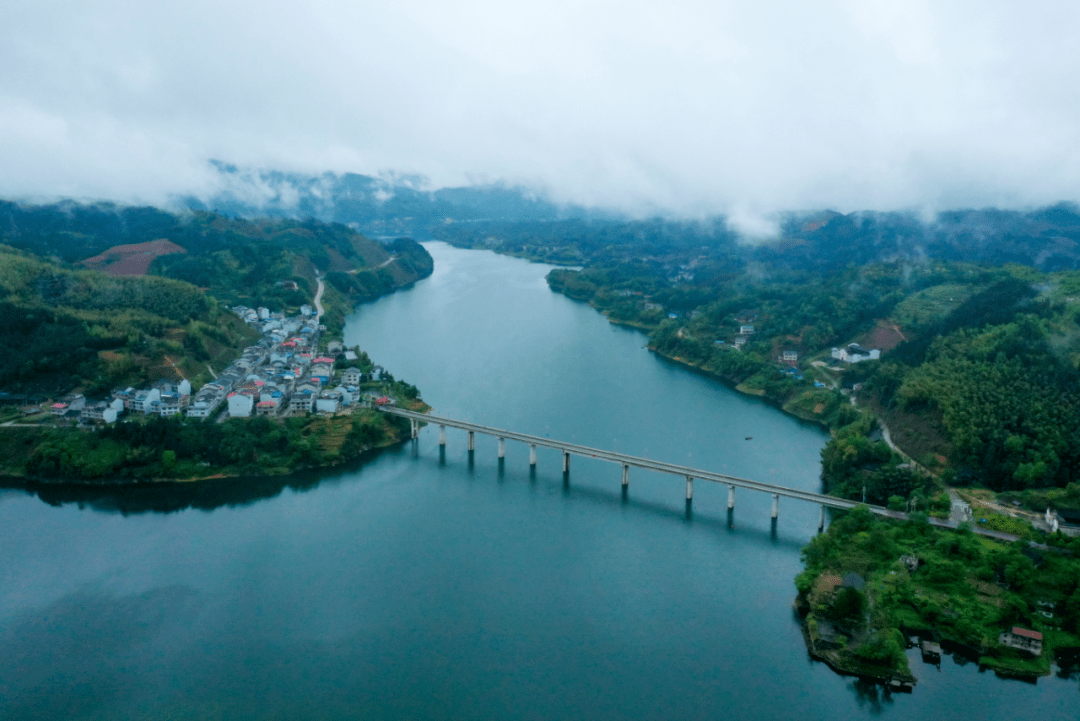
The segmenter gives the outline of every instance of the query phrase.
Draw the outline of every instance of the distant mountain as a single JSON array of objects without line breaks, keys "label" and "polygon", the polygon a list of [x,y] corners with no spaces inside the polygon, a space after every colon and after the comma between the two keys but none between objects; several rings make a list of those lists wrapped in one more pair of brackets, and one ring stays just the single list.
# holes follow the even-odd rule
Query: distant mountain
[{"label": "distant mountain", "polygon": [[1080,268],[1080,208],[1070,202],[1029,211],[990,209],[951,210],[939,213],[934,220],[926,220],[911,212],[884,212],[862,211],[843,215],[838,213],[792,214],[785,219],[781,241],[761,246],[758,253],[762,259],[783,260],[789,265],[823,266],[867,263],[898,258],[917,260],[928,258],[968,262],[994,266],[1017,263],[1048,271]]},{"label": "distant mountain", "polygon": [[403,175],[376,178],[352,173],[311,175],[273,171],[250,170],[215,162],[214,166],[221,175],[225,190],[209,198],[185,197],[182,203],[194,210],[210,210],[234,216],[248,217],[265,216],[304,219],[309,218],[344,224],[369,236],[378,238],[408,236],[420,239],[430,238],[430,228],[445,223],[487,221],[510,222],[543,222],[571,218],[611,218],[611,214],[578,206],[559,205],[529,189],[501,184],[427,190],[424,179],[417,176]]},{"label": "distant mountain", "polygon": [[713,262],[722,261],[737,269],[748,263],[795,270],[821,271],[896,259],[918,262],[929,259],[960,261],[992,266],[1016,263],[1050,271],[1080,268],[1080,208],[1065,203],[1030,211],[989,209],[945,211],[929,221],[912,212],[861,211],[845,214],[829,211],[784,214],[778,237],[749,243],[730,228],[722,216],[694,222],[657,218],[638,220],[610,219],[574,219],[537,221],[480,221],[434,226],[433,237],[463,247],[478,247],[560,263],[616,263],[648,258],[693,258],[703,253]]}]

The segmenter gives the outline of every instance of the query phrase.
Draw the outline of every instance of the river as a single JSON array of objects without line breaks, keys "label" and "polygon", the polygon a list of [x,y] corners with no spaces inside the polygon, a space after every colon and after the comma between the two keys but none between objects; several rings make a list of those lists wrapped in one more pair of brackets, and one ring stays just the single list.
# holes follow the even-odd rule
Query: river
[{"label": "river", "polygon": [[[427,427],[419,439],[344,469],[281,481],[244,481],[122,492],[0,492],[0,719],[566,719],[734,718],[739,719],[937,718],[960,709],[973,718],[1075,719],[1080,703],[1076,678],[1041,678],[1037,685],[1004,680],[946,657],[940,670],[911,657],[919,683],[912,695],[887,695],[808,659],[792,607],[800,550],[817,528],[818,507],[782,498],[778,523],[770,523],[770,497],[741,490],[729,519],[724,488],[698,480],[691,513],[687,513],[682,479],[632,469],[628,494],[620,493],[620,466],[574,457],[565,480],[557,452],[540,449],[538,467],[530,472],[527,447],[511,443],[499,463],[493,438],[480,437],[470,461],[463,433],[448,430],[449,446],[440,453],[435,428]],[[611,325],[592,309],[549,291],[544,280],[548,266],[429,242],[436,271],[413,287],[361,307],[348,320],[345,336],[400,378],[416,384],[438,414],[817,491],[824,432],[647,352],[643,334]]]}]

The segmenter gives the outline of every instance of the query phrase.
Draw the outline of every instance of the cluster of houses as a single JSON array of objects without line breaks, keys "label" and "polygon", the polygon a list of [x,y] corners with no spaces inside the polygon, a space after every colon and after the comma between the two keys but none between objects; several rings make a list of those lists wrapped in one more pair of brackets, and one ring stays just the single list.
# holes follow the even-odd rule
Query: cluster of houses
[{"label": "cluster of houses", "polygon": [[[285,330],[285,332],[294,332],[302,325],[314,322],[312,327],[319,328],[317,314],[312,306],[305,304],[300,307],[300,317],[286,318],[283,313],[271,312],[267,307],[259,307],[255,309],[240,305],[235,306],[231,309],[246,322],[265,334],[275,330]],[[295,281],[284,281],[291,283],[295,286]]]},{"label": "cluster of houses", "polygon": [[[737,321],[740,323],[739,328],[739,333],[731,340],[731,346],[736,350],[741,350],[755,332],[755,326],[747,321],[747,319],[754,319],[757,315],[748,315],[744,312],[738,316]],[[716,340],[714,345],[723,346],[728,346],[727,341],[721,340]]]},{"label": "cluster of houses", "polygon": [[354,351],[344,349],[340,341],[329,342],[326,355],[318,354],[320,332],[325,329],[308,306],[302,307],[300,316],[288,317],[264,308],[252,309],[240,306],[232,310],[264,334],[258,343],[245,349],[242,355],[193,395],[190,382],[186,380],[161,379],[147,389],[126,388],[114,390],[109,401],[89,402],[80,394],[70,395],[52,404],[48,409],[55,416],[84,425],[113,422],[125,412],[168,417],[182,413],[191,418],[207,418],[217,413],[224,403],[230,417],[301,415],[313,412],[332,414],[362,402],[374,402],[376,393],[361,397],[360,384],[369,380],[381,380],[385,371],[377,365],[369,378],[354,367],[345,369],[335,386],[335,365],[339,356],[348,361],[357,359]]},{"label": "cluster of houses", "polygon": [[338,386],[331,387],[337,355],[355,359],[353,352],[345,350],[339,341],[330,342],[326,356],[318,356],[319,334],[324,328],[308,306],[301,307],[301,316],[287,318],[264,308],[252,309],[237,305],[233,311],[264,334],[259,343],[246,349],[240,358],[219,374],[214,382],[204,385],[192,400],[187,412],[188,417],[205,418],[215,413],[224,402],[230,417],[301,415],[313,412],[334,413],[361,401],[360,384],[364,379],[357,368],[346,369]]},{"label": "cluster of houses", "polygon": [[153,384],[149,389],[136,389],[132,387],[113,390],[110,399],[94,402],[89,401],[81,394],[71,394],[51,404],[48,409],[53,416],[85,426],[97,423],[113,423],[123,413],[128,412],[149,415],[171,416],[181,413],[188,404],[191,392],[190,382],[186,380],[162,379]]}]

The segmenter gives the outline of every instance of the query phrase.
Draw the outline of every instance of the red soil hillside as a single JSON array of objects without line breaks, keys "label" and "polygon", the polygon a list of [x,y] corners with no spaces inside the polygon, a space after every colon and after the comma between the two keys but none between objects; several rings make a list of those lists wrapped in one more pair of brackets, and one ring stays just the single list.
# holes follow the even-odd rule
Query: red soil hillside
[{"label": "red soil hillside", "polygon": [[164,239],[160,239],[144,243],[115,246],[96,256],[82,260],[81,264],[91,269],[101,271],[114,276],[132,276],[145,275],[153,260],[161,256],[188,252],[183,247]]},{"label": "red soil hillside", "polygon": [[885,320],[879,320],[877,325],[864,342],[868,348],[877,348],[884,352],[891,350],[907,339],[895,324]]}]

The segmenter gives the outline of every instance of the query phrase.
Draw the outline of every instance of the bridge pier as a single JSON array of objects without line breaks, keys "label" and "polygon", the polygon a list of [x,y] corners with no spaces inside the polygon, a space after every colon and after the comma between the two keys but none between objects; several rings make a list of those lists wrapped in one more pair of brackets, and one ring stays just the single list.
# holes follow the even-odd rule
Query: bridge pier
[{"label": "bridge pier", "polygon": [[688,502],[692,500],[693,496],[693,478],[690,476],[686,476],[686,499]]},{"label": "bridge pier", "polygon": [[[439,465],[444,463],[447,442],[446,427],[468,431],[470,467],[475,445],[475,434],[486,434],[499,440],[500,465],[505,455],[505,443],[507,439],[522,442],[530,446],[530,475],[536,472],[536,448],[542,446],[563,453],[564,488],[569,488],[569,457],[571,453],[613,462],[623,466],[622,486],[625,499],[627,493],[629,465],[675,476],[681,475],[687,479],[687,501],[692,499],[692,483],[695,478],[729,485],[728,499],[729,525],[733,516],[735,490],[736,486],[772,495],[772,519],[778,519],[778,502],[781,495],[797,500],[819,504],[821,513],[818,529],[823,530],[829,519],[825,517],[827,508],[846,510],[854,507],[856,503],[813,492],[770,484],[646,458],[549,439],[395,408],[379,406],[377,411],[410,419],[410,434],[415,440],[424,424],[438,426]],[[877,514],[888,515],[887,509],[871,505],[870,510]],[[412,443],[413,457],[419,457],[418,444]]]}]

